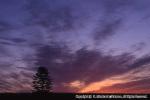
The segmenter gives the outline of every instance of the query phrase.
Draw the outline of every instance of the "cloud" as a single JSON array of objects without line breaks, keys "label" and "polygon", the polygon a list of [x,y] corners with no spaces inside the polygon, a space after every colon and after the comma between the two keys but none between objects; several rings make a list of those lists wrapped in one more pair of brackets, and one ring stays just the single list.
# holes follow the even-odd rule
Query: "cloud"
[{"label": "cloud", "polygon": [[80,89],[80,88],[84,87],[85,84],[83,84],[85,83],[78,80],[71,82],[69,84],[65,84],[64,82],[64,86],[68,86],[67,87]]},{"label": "cloud", "polygon": [[89,92],[98,91],[102,91],[100,90],[106,87],[110,87],[117,84],[125,84],[130,82],[141,81],[146,80],[144,79],[149,79],[150,74],[149,72],[150,68],[148,64],[147,66],[145,66],[131,70],[124,74],[119,75],[110,77],[110,78],[100,81],[96,82],[94,82],[86,86],[79,91],[80,92]]},{"label": "cloud", "polygon": [[100,90],[101,88],[111,86],[115,84],[121,83],[125,83],[127,81],[125,80],[115,80],[107,79],[105,80],[101,82],[102,81],[98,82],[94,82],[90,84],[84,88],[79,91],[79,92],[84,93],[86,93]]},{"label": "cloud", "polygon": [[1,42],[2,41],[5,41],[15,43],[21,43],[26,42],[26,40],[22,38],[17,38],[5,37],[0,37]]},{"label": "cloud", "polygon": [[103,1],[103,5],[105,9],[104,9],[106,14],[113,14],[119,12],[120,14],[120,10],[123,8],[131,7],[131,6],[135,4],[134,0],[130,1],[132,0],[121,1],[123,0],[110,1],[112,0],[103,0],[102,3]]},{"label": "cloud", "polygon": [[0,21],[0,32],[7,31],[13,28],[12,27],[12,26],[8,23],[4,21]]},{"label": "cloud", "polygon": [[[50,72],[52,77],[54,78],[54,82],[56,85],[57,86],[63,87],[64,85],[62,84],[69,84],[75,81],[76,80],[83,81],[85,84],[86,85],[96,81],[105,79],[110,77],[114,75],[118,75],[126,72],[130,70],[130,67],[125,67],[131,63],[134,57],[128,53],[116,56],[107,55],[109,56],[107,56],[100,52],[93,50],[89,50],[85,48],[80,49],[75,52],[71,53],[71,52],[68,47],[62,47],[59,45],[47,45],[37,49],[37,59],[35,65],[40,66],[40,65],[45,66],[49,69]],[[61,60],[61,63],[60,63],[55,60]],[[95,77],[98,75],[99,75],[99,77]]]},{"label": "cloud", "polygon": [[[29,12],[30,16],[28,23],[30,25],[39,25],[43,27],[48,29],[49,31],[54,32],[67,31],[71,29],[73,29],[75,21],[75,18],[72,13],[73,12],[71,7],[66,5],[61,5],[58,7],[59,6],[54,7],[56,6],[51,6],[50,3],[51,2],[46,2],[46,0],[42,1],[42,2],[39,0],[31,0],[30,2],[29,0],[26,6],[27,11]],[[55,5],[55,3],[53,4]]]},{"label": "cloud", "polygon": [[150,63],[150,56],[145,56],[140,58],[136,60],[135,59],[135,63],[134,61],[131,65],[127,66],[132,69],[137,68]]},{"label": "cloud", "polygon": [[[110,38],[114,35],[118,34],[122,34],[123,33],[119,31],[122,30],[127,23],[125,22],[129,21],[130,17],[135,16],[136,18],[138,17],[133,14],[135,13],[139,14],[138,18],[142,17],[140,13],[144,13],[144,16],[147,12],[148,13],[146,9],[149,8],[146,3],[148,3],[148,1],[146,0],[144,2],[133,0],[124,0],[126,1],[120,0],[114,0],[116,1],[108,0],[101,0],[96,2],[98,3],[96,4],[102,4],[100,10],[102,9],[100,16],[96,15],[98,16],[97,19],[98,19],[96,23],[95,28],[92,29],[95,29],[91,33],[93,36],[94,42],[95,40],[96,45],[101,43],[102,41],[106,42],[105,41]],[[141,9],[139,12],[140,7]]]},{"label": "cloud", "polygon": [[100,16],[96,25],[96,27],[93,32],[92,35],[93,33],[93,39],[94,39],[96,43],[101,43],[102,40],[106,40],[108,37],[112,37],[111,36],[116,34],[119,29],[123,26],[125,18],[123,17],[123,13],[122,9],[120,12],[119,10],[123,8],[126,8],[126,6],[128,7],[129,5],[127,4],[130,4],[129,1],[123,1],[117,0],[112,2],[111,0],[106,0],[108,1],[101,1],[102,5],[103,3],[102,7],[103,11],[101,12],[102,14],[102,16]]},{"label": "cloud", "polygon": [[148,78],[146,79],[145,79],[137,81],[128,82],[126,83],[118,84],[108,87],[107,87],[100,89],[102,90],[96,91],[100,93],[100,92],[105,93],[141,93],[139,94],[144,93],[149,93],[150,91],[150,89],[146,87],[149,87],[149,84],[150,82]]},{"label": "cloud", "polygon": [[[126,21],[126,13],[129,17],[130,11],[138,4],[133,1],[129,0],[124,1],[122,0],[111,1],[113,0],[105,0],[85,1],[87,2],[81,1],[47,0],[26,0],[22,4],[10,1],[3,5],[4,7],[8,9],[8,15],[3,15],[5,19],[4,21],[0,21],[0,60],[1,72],[9,71],[1,76],[8,76],[7,78],[13,81],[8,81],[2,77],[0,81],[2,83],[6,83],[7,87],[4,85],[1,84],[1,90],[4,91],[5,89],[9,91],[21,91],[31,90],[30,81],[32,77],[32,72],[35,72],[36,68],[41,65],[46,66],[49,70],[51,75],[54,80],[55,86],[55,91],[73,91],[77,92],[78,87],[88,86],[98,81],[98,85],[104,83],[110,82],[110,84],[105,84],[109,87],[115,85],[119,83],[122,84],[125,82],[121,80],[122,77],[118,79],[115,78],[116,82],[114,82],[110,79],[114,76],[123,74],[140,67],[149,64],[149,56],[137,59],[136,56],[131,53],[123,53],[119,55],[114,56],[110,54],[106,55],[101,49],[95,49],[100,46],[99,44],[93,45],[93,39],[95,43],[100,43],[105,41],[112,36],[118,33],[118,31],[123,26]],[[142,48],[143,42],[138,45],[133,46],[138,50]],[[22,75],[17,81],[14,77]],[[85,44],[93,46],[85,48],[84,49]],[[73,44],[77,44],[77,49]],[[24,77],[28,78],[23,80]],[[18,71],[24,71],[19,73]],[[95,46],[96,48],[91,48]],[[14,73],[10,72],[14,71]],[[4,6],[7,5],[8,7]],[[23,85],[21,84],[26,83]]]},{"label": "cloud", "polygon": [[145,42],[142,42],[135,44],[131,46],[131,49],[132,47],[135,52],[137,51],[140,51],[144,49],[146,47],[146,43]]},{"label": "cloud", "polygon": [[[23,72],[23,71],[16,73],[18,72],[13,72],[9,73],[2,71],[4,72],[0,74],[1,75],[0,80],[0,90],[1,90],[0,92],[2,93],[9,92],[7,93],[24,92],[30,92],[32,89],[32,85],[31,87],[32,83],[32,73],[30,72]],[[17,81],[16,79],[17,77]]]},{"label": "cloud", "polygon": [[144,80],[135,81],[124,83],[120,83],[110,86],[101,88],[100,90],[94,91],[92,92],[95,93],[114,93],[112,94],[117,93],[128,93],[126,94],[133,93],[137,93],[138,95],[138,93],[142,94],[149,93],[150,91],[150,89],[146,87],[149,87],[149,83],[150,83],[149,79],[142,79]]},{"label": "cloud", "polygon": [[122,22],[122,20],[120,19],[116,19],[118,20],[112,20],[112,22],[104,22],[106,21],[102,22],[102,24],[98,26],[95,30],[94,36],[94,40],[98,41],[106,39],[106,38],[111,36],[116,33],[116,29],[117,31],[120,26]]}]

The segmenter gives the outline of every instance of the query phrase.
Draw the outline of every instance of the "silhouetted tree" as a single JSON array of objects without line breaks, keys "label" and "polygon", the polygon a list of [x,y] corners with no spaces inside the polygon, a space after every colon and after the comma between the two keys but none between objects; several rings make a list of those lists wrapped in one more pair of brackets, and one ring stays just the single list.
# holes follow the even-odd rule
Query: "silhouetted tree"
[{"label": "silhouetted tree", "polygon": [[33,84],[34,91],[32,92],[41,93],[47,93],[52,92],[52,81],[50,77],[49,78],[49,74],[47,68],[43,67],[39,67],[36,74],[34,75]]}]

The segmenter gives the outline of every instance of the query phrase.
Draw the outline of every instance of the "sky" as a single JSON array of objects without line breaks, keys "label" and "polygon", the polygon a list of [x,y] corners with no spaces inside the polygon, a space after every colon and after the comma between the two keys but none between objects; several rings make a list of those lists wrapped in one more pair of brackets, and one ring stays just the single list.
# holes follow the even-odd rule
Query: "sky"
[{"label": "sky", "polygon": [[39,66],[44,66],[49,70],[50,76],[53,80],[53,92],[60,92],[83,93],[150,93],[150,44],[149,46],[150,38],[150,11],[149,0],[0,0],[0,92],[14,92],[12,93],[28,92],[32,92],[32,86],[33,76]]}]

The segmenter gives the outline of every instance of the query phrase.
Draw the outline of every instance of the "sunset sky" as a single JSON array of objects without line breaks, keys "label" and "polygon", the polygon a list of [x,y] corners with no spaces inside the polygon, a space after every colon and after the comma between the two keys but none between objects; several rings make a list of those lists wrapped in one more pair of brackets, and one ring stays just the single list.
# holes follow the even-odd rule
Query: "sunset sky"
[{"label": "sunset sky", "polygon": [[31,92],[32,88],[32,78],[39,66],[43,66],[47,67],[54,84],[53,88],[54,92],[69,92],[88,93],[86,92],[95,93],[150,93],[150,20],[150,0],[0,0],[0,93],[5,92]]}]

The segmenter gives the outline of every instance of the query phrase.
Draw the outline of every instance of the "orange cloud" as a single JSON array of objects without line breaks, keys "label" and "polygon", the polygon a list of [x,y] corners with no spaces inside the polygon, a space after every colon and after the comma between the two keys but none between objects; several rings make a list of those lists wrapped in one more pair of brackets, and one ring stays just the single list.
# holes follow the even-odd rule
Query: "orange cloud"
[{"label": "orange cloud", "polygon": [[82,81],[76,80],[67,84],[66,82],[64,85],[69,87],[72,88],[79,88],[77,89],[84,87],[85,85],[86,84]]},{"label": "orange cloud", "polygon": [[149,94],[150,93],[150,89],[138,89],[140,88],[134,89],[136,88],[132,89],[131,87],[127,88],[129,87],[124,87],[120,88],[119,86],[119,88],[112,86],[111,87],[107,87],[103,88],[102,89],[97,91],[93,91],[92,93],[134,93],[138,94],[138,93],[142,94],[143,92],[143,94],[148,93]]},{"label": "orange cloud", "polygon": [[[149,78],[150,74],[150,67],[149,69],[148,65],[144,65],[146,66],[143,66],[139,68],[132,70],[124,74],[116,76],[111,77],[102,81],[100,81],[94,82],[86,86],[79,90],[79,92],[84,93],[98,91],[103,91],[101,90],[105,91],[103,89],[107,87],[110,87],[117,84],[122,84],[130,82],[137,81]],[[140,91],[145,91],[143,90],[142,90]]]},{"label": "orange cloud", "polygon": [[86,87],[80,90],[79,92],[83,93],[88,92],[97,91],[105,87],[111,86],[115,84],[122,83],[124,83],[128,81],[126,80],[118,80],[106,79],[106,80],[98,82],[94,82],[92,83]]}]

